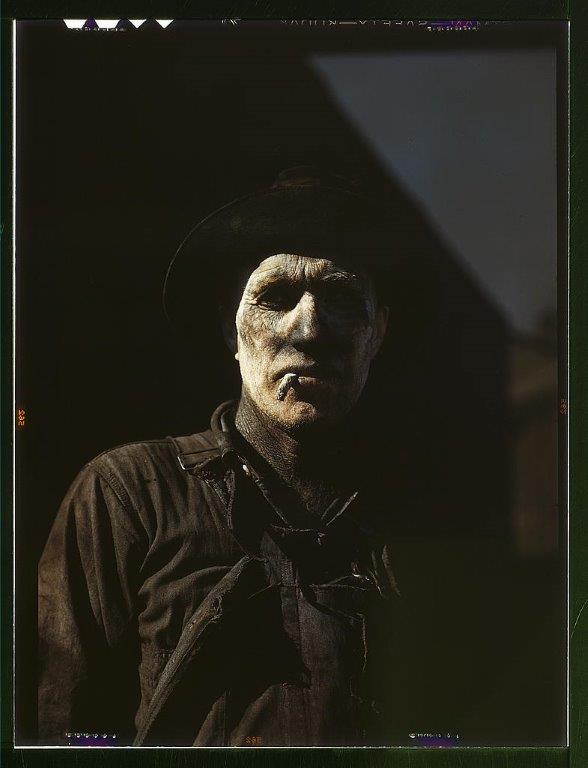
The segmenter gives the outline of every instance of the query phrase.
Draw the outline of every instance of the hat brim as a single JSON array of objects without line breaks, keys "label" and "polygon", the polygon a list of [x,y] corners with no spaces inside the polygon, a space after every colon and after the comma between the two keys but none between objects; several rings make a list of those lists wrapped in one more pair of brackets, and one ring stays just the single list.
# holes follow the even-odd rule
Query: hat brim
[{"label": "hat brim", "polygon": [[346,189],[309,184],[297,186],[273,188],[237,199],[212,213],[194,227],[179,247],[167,271],[163,296],[165,313],[172,324],[184,337],[202,341],[218,334],[219,324],[218,310],[246,270],[255,268],[264,258],[277,253],[288,253],[346,261],[372,275],[378,291],[386,303],[390,303],[390,290],[393,285],[395,297],[406,296],[407,282],[414,283],[416,262],[423,247],[413,222],[363,195]]}]

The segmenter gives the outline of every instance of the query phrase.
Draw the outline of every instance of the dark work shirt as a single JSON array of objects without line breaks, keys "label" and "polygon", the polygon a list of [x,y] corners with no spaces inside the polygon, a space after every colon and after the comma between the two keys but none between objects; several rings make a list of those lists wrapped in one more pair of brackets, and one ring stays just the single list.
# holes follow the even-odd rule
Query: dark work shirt
[{"label": "dark work shirt", "polygon": [[209,431],[186,437],[130,444],[106,452],[87,464],[74,482],[61,506],[39,567],[39,617],[40,651],[39,726],[41,743],[67,743],[67,732],[116,733],[118,742],[151,745],[351,745],[369,743],[396,743],[406,737],[401,708],[389,710],[402,685],[394,693],[386,682],[400,657],[403,619],[384,540],[373,527],[356,493],[334,501],[320,520],[294,523],[279,507],[268,483],[234,445],[229,403],[216,410]]}]

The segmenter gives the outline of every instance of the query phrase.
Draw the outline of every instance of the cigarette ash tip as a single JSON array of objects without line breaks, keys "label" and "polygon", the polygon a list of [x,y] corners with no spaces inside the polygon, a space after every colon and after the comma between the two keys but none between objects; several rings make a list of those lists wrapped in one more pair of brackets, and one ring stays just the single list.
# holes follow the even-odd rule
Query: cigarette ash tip
[{"label": "cigarette ash tip", "polygon": [[284,400],[289,389],[294,386],[298,382],[298,378],[297,374],[293,373],[287,373],[282,379],[275,398],[279,401],[283,401]]}]

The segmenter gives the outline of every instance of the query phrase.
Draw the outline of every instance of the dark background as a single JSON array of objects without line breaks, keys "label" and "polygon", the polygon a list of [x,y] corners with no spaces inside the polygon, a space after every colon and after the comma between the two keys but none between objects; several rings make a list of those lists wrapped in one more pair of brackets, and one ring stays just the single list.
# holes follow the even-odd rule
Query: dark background
[{"label": "dark background", "polygon": [[[519,305],[516,295],[501,303],[499,285],[512,286],[511,280],[485,282],[474,268],[476,253],[460,253],[435,217],[435,194],[418,193],[418,162],[411,190],[409,167],[399,174],[343,106],[313,57],[320,55],[412,52],[462,55],[500,53],[544,50],[561,42],[561,28],[544,25],[461,33],[458,43],[441,39],[444,33],[400,34],[388,29],[321,29],[181,23],[164,30],[154,22],[117,32],[67,30],[62,22],[29,22],[19,25],[17,222],[18,308],[17,407],[26,409],[26,424],[18,433],[16,590],[17,648],[17,733],[22,744],[34,738],[35,567],[61,497],[84,461],[117,443],[205,429],[212,408],[236,390],[235,370],[221,346],[214,360],[177,340],[165,322],[160,303],[161,282],[168,262],[182,237],[202,216],[232,198],[268,184],[283,167],[312,163],[363,179],[426,230],[431,255],[423,255],[423,268],[436,271],[441,300],[424,328],[409,328],[381,354],[362,408],[370,420],[378,419],[378,450],[400,445],[415,475],[408,536],[418,531],[419,576],[414,593],[426,593],[433,608],[423,621],[423,630],[459,664],[461,699],[447,703],[454,726],[471,743],[554,744],[565,741],[565,642],[563,556],[563,486],[557,482],[557,379],[555,293],[544,290],[546,268],[555,276],[556,252],[537,269],[533,257],[520,259],[519,293],[541,317],[509,310]],[[497,141],[490,152],[505,194],[527,177],[524,164],[516,169]],[[521,228],[531,239],[546,217],[530,211]],[[468,116],[458,90],[445,108],[449,114]],[[463,654],[484,641],[484,670]],[[556,168],[555,143],[552,156],[535,153],[538,168]],[[487,610],[500,617],[500,630],[486,636]],[[429,116],[431,142],[440,133],[433,109]],[[472,198],[472,211],[462,210],[464,223],[475,217],[478,199]],[[395,71],[393,64],[382,64],[382,82]],[[447,197],[459,188],[447,173]],[[552,209],[552,232],[555,240],[558,224]],[[469,167],[465,151],[457,166]],[[483,603],[491,592],[497,605]]]}]

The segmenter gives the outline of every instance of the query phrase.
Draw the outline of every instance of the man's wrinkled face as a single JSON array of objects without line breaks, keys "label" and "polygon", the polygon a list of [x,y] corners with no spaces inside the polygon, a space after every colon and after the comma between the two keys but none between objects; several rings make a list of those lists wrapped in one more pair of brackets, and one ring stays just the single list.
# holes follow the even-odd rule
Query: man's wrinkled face
[{"label": "man's wrinkled face", "polygon": [[[237,353],[244,389],[259,411],[281,428],[292,431],[318,422],[336,423],[354,406],[365,384],[371,362],[379,347],[385,332],[387,309],[378,305],[375,290],[369,278],[336,261],[289,254],[277,254],[263,260],[247,279],[236,315]],[[278,392],[286,374],[296,374],[282,401],[278,398]]]}]

